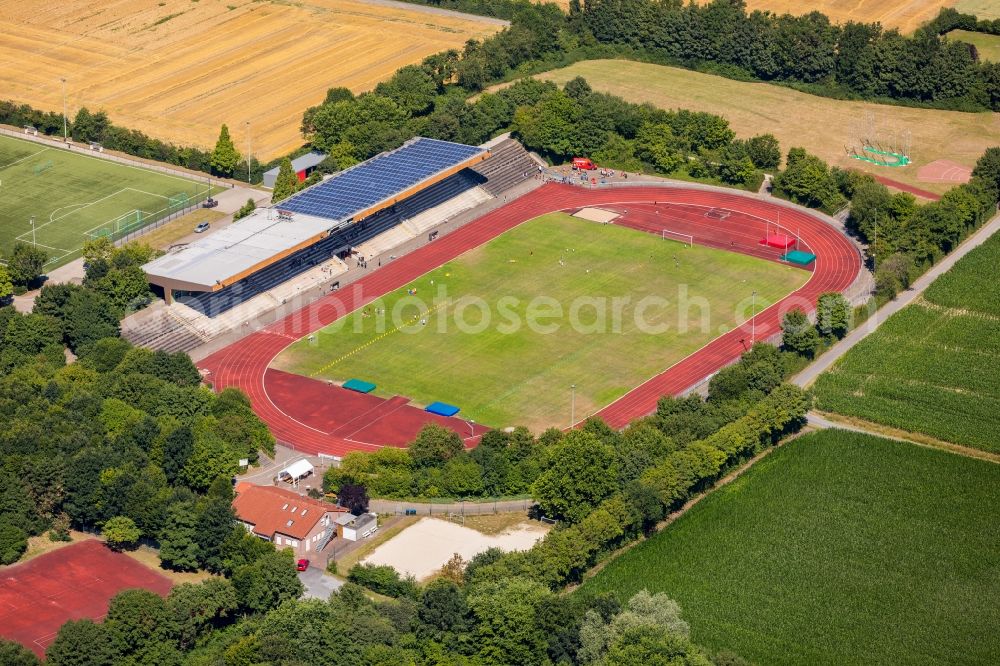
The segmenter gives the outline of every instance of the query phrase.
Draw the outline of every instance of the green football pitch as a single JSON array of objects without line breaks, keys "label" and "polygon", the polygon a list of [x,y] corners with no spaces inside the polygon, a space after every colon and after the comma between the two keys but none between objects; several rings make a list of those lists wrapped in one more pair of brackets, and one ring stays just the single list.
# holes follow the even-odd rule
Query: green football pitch
[{"label": "green football pitch", "polygon": [[209,194],[206,183],[118,163],[91,155],[85,150],[68,150],[0,135],[0,253],[8,253],[17,241],[36,244],[49,254],[48,270],[76,258],[85,241],[104,234],[116,239],[199,202]]},{"label": "green football pitch", "polygon": [[750,317],[752,292],[756,289],[758,311],[806,283],[809,272],[731,252],[684,244],[615,225],[602,225],[555,212],[525,223],[318,332],[292,345],[276,359],[274,367],[298,374],[336,381],[357,378],[377,384],[381,396],[403,395],[425,405],[437,400],[460,406],[463,416],[496,428],[522,424],[533,429],[567,425],[571,417],[571,385],[575,385],[575,416],[582,419]]}]

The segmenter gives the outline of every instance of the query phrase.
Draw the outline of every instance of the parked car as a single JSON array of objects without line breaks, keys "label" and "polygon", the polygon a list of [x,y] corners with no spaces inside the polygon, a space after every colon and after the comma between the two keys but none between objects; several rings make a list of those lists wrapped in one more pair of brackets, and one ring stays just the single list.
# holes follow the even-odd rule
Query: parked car
[{"label": "parked car", "polygon": [[202,233],[206,231],[210,228],[210,224],[207,222],[202,222],[195,227],[194,230],[195,233]]},{"label": "parked car", "polygon": [[298,559],[296,568],[298,572],[303,572],[307,570],[310,564],[310,560],[306,559]]}]

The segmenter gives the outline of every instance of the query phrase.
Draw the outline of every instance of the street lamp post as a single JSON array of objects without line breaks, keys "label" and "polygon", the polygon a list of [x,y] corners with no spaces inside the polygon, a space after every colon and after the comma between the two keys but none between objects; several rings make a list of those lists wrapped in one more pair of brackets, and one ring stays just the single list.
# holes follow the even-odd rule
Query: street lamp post
[{"label": "street lamp post", "polygon": [[64,123],[64,142],[68,142],[68,133],[67,112],[66,89],[66,79],[61,77],[62,86],[63,102],[64,110],[63,115]]},{"label": "street lamp post", "polygon": [[752,317],[751,322],[752,326],[751,345],[755,344],[755,319],[756,309],[755,305],[756,291],[755,289],[752,293]]},{"label": "street lamp post", "polygon": [[575,393],[576,385],[572,383],[571,388],[571,421],[570,426],[575,425]]},{"label": "street lamp post", "polygon": [[474,425],[475,427],[475,421],[471,419],[470,418],[468,422],[470,429],[470,436],[473,437],[475,436]]}]

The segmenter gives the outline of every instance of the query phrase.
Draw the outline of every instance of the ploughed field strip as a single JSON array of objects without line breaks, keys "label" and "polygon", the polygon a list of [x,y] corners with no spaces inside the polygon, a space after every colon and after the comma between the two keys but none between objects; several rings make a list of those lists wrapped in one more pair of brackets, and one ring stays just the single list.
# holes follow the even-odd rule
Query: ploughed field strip
[{"label": "ploughed field strip", "polygon": [[[422,404],[441,401],[462,407],[461,416],[495,427],[522,424],[538,429],[569,424],[571,413],[578,419],[608,404],[658,372],[689,355],[726,330],[739,326],[751,312],[751,293],[756,289],[758,312],[804,284],[811,273],[745,255],[662,239],[660,235],[580,220],[559,212],[527,222],[447,263],[289,347],[271,367],[303,375],[341,382],[355,377],[377,384],[376,394],[406,396]],[[575,383],[575,408],[570,404]]]},{"label": "ploughed field strip", "polygon": [[1000,502],[1000,465],[929,448],[838,430],[828,430],[796,439],[768,455],[738,479],[710,494],[666,529],[617,558],[580,589],[583,594],[613,593],[623,601],[642,589],[665,593],[680,604],[695,641],[713,650],[732,650],[754,664],[996,664],[1000,653],[997,561],[1000,556],[996,512],[986,509]]},{"label": "ploughed field strip", "polygon": [[0,252],[7,254],[16,242],[35,243],[49,254],[49,262],[45,268],[51,269],[76,257],[85,241],[103,235],[115,237],[140,229],[165,216],[196,204],[208,196],[209,187],[207,183],[100,159],[76,148],[69,150],[0,135]]},{"label": "ploughed field strip", "polygon": [[859,344],[817,382],[818,407],[940,439],[993,452],[1000,451],[1000,342],[1000,290],[995,277],[995,268],[1000,260],[1000,236],[993,237],[932,284],[921,300],[900,311]]}]

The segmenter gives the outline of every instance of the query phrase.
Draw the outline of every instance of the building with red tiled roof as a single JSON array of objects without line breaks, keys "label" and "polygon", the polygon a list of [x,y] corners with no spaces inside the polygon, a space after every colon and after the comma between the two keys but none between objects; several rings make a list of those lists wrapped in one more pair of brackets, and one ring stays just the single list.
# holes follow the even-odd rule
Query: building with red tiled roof
[{"label": "building with red tiled roof", "polygon": [[233,505],[237,518],[247,529],[260,538],[273,542],[277,548],[292,548],[297,558],[308,558],[321,550],[336,533],[336,516],[348,512],[345,508],[303,496],[286,489],[270,486],[260,486],[240,481],[235,488],[236,494]]}]

